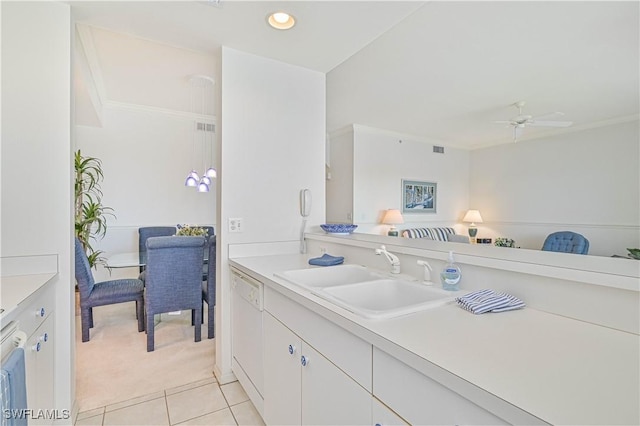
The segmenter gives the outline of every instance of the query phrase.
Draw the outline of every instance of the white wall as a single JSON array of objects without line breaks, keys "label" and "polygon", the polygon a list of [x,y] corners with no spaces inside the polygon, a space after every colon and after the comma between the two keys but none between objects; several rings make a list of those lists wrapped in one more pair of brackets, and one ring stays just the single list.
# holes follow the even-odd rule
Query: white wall
[{"label": "white wall", "polygon": [[[380,224],[384,211],[391,208],[402,209],[402,179],[437,182],[437,207],[435,213],[409,213],[403,215],[405,223],[397,227],[401,229],[420,226],[454,226],[460,221],[468,206],[469,153],[464,150],[446,147],[444,154],[434,153],[432,144],[413,137],[354,124],[353,129],[353,161],[351,166],[353,170],[353,223],[358,224],[357,232],[385,234],[390,226]],[[331,186],[348,185],[347,181],[339,183],[338,166],[334,154],[342,151],[343,137],[335,139],[332,137],[331,143],[332,161],[332,171],[337,177],[331,181]],[[466,232],[461,226],[459,232]]]},{"label": "white wall", "polygon": [[[310,229],[324,222],[325,206],[324,160],[325,156],[325,76],[321,73],[223,47],[221,54],[220,84],[221,96],[220,133],[221,139],[221,168],[218,181],[220,222],[218,249],[222,267],[218,269],[217,282],[216,329],[216,373],[222,380],[230,374],[231,360],[228,249],[230,245],[245,245],[278,242],[297,242],[300,234],[299,191],[303,188],[311,189],[314,204],[308,221]],[[229,218],[243,218],[243,233],[228,233],[227,224]]]},{"label": "white wall", "polygon": [[516,240],[516,244],[523,247],[539,249],[548,233],[561,230],[572,230],[586,236],[590,241],[590,254],[608,256],[615,254],[624,255],[627,247],[640,247],[640,138],[637,121],[600,128],[472,151],[470,173],[470,205],[480,210],[485,222],[479,226],[479,237],[507,236]]},{"label": "white wall", "polygon": [[71,18],[69,5],[58,2],[2,2],[2,58],[1,223],[1,253],[2,257],[47,254],[58,254],[58,276],[54,278],[56,291],[55,346],[55,407],[37,407],[45,409],[70,409],[75,395],[74,359],[75,355],[73,292],[75,282],[71,272],[72,223],[71,102]]}]

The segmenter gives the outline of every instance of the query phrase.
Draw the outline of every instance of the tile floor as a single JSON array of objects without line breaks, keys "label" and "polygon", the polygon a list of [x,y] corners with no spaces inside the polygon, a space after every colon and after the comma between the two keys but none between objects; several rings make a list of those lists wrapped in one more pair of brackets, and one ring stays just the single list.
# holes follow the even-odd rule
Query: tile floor
[{"label": "tile floor", "polygon": [[146,353],[146,334],[137,332],[134,303],[121,304],[94,308],[94,323],[89,342],[82,343],[80,339],[80,317],[76,322],[76,397],[80,408],[75,425],[264,425],[263,421],[238,382],[220,385],[212,373],[215,354],[214,339],[206,340],[206,323],[202,325],[203,338],[201,342],[193,342],[193,328],[190,324],[190,312],[184,312],[180,315],[162,315],[161,322],[155,326],[155,351]]}]

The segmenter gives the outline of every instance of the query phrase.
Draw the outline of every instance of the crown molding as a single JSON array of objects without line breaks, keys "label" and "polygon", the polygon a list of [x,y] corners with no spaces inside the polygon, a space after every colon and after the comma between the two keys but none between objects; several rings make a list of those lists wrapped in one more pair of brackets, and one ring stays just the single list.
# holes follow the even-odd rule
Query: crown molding
[{"label": "crown molding", "polygon": [[217,120],[215,115],[211,115],[199,114],[188,112],[152,106],[128,103],[108,100],[103,103],[104,107],[112,109],[157,114],[161,114],[184,119],[201,121],[207,123],[211,123],[215,124]]}]

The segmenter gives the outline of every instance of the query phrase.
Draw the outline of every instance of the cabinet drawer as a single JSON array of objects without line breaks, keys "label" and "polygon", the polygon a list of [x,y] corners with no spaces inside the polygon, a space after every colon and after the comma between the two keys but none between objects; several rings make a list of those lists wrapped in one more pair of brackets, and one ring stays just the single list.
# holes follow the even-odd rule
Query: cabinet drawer
[{"label": "cabinet drawer", "polygon": [[38,293],[26,300],[24,308],[20,304],[19,308],[23,311],[18,315],[19,328],[26,333],[27,336],[31,336],[34,332],[54,310],[55,302],[55,296],[54,285],[49,283],[39,290]]},{"label": "cabinet drawer", "polygon": [[432,379],[374,347],[373,354],[373,394],[410,423],[415,424],[475,424],[498,425],[508,423]]},{"label": "cabinet drawer", "polygon": [[336,365],[367,390],[371,392],[372,380],[372,354],[372,345],[357,337],[345,330],[272,289],[265,286],[264,293],[264,308],[290,329]]}]

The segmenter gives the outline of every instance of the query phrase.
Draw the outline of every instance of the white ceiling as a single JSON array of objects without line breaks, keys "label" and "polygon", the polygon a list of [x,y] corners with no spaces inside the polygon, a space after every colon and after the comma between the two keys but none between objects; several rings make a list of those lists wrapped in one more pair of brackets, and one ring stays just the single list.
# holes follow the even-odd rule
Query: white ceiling
[{"label": "white ceiling", "polygon": [[[220,7],[203,2],[70,2],[77,22],[203,52],[212,52],[222,45],[327,73],[327,130],[332,131],[353,123],[395,131],[445,145],[472,148],[511,141],[511,130],[492,122],[517,116],[517,110],[509,105],[520,100],[528,101],[524,112],[535,116],[560,110],[575,125],[568,129],[527,128],[521,140],[638,118],[640,61],[638,2],[483,2],[401,2],[388,0],[375,2],[315,1],[255,2],[223,1]],[[297,17],[298,25],[289,31],[276,31],[266,26],[266,14],[279,9],[288,11]]]}]

